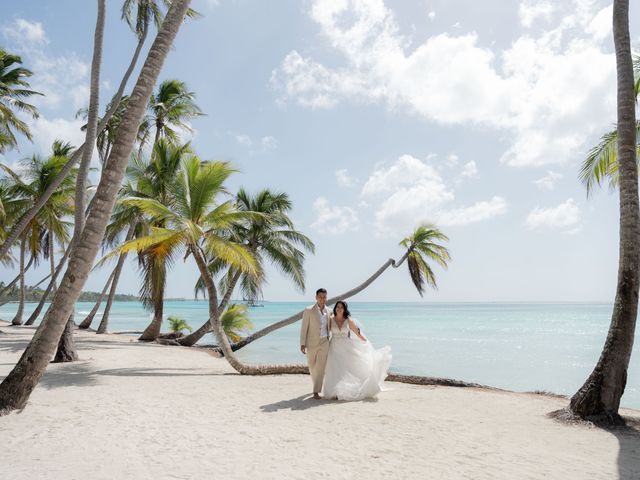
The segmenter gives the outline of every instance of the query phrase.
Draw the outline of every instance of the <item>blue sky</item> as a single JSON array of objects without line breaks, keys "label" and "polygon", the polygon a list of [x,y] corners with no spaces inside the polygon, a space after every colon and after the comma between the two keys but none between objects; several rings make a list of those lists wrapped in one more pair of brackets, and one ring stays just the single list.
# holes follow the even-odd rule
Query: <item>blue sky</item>
[{"label": "blue sky", "polygon": [[[184,134],[203,158],[229,160],[242,171],[229,182],[232,191],[241,185],[250,190],[268,187],[289,192],[295,207],[292,215],[298,228],[313,238],[318,251],[307,259],[307,294],[298,292],[272,268],[264,297],[269,300],[302,300],[321,285],[338,294],[365,279],[389,258],[403,254],[396,244],[420,221],[435,221],[448,236],[453,260],[447,272],[435,267],[440,290],[426,292],[425,301],[608,301],[613,298],[617,268],[618,215],[616,195],[605,189],[588,199],[576,177],[582,157],[615,120],[615,64],[610,28],[611,2],[595,0],[541,1],[444,1],[320,0],[267,2],[243,0],[200,0],[192,4],[204,17],[184,24],[160,78],[177,78],[189,84],[206,116],[193,121],[193,134]],[[79,144],[83,140],[74,112],[86,105],[96,4],[79,0],[35,1],[7,4],[0,27],[0,38],[5,47],[22,55],[26,66],[34,71],[33,86],[47,95],[37,101],[43,116],[31,122],[35,141],[3,159],[10,164],[34,152],[46,153],[53,139],[61,137]],[[120,1],[109,1],[101,94],[104,102],[113,95],[136,41],[119,17]],[[404,268],[388,272],[356,299],[371,301],[419,301]],[[167,284],[168,297],[191,297],[197,270],[191,259],[176,264]],[[132,260],[119,286],[122,293],[136,293],[139,275]],[[109,273],[106,268],[90,277],[86,289],[99,290]],[[47,267],[28,273],[27,283],[38,281]],[[632,24],[632,45],[640,44],[637,26]],[[11,278],[14,272],[2,271],[0,280]],[[630,18],[639,18],[636,5]]]}]

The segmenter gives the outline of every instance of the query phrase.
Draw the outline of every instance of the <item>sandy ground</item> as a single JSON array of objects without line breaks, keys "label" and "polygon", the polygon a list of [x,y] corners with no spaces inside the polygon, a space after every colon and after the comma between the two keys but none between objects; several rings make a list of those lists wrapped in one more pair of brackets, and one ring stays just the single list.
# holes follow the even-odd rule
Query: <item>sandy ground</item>
[{"label": "sandy ground", "polygon": [[[640,435],[623,431],[611,432],[592,427],[562,425],[544,416],[548,412],[565,406],[566,399],[474,389],[417,386],[389,383],[376,401],[348,403],[309,399],[310,379],[306,376],[239,377],[224,361],[198,350],[139,343],[124,336],[81,332],[76,336],[81,360],[72,364],[51,364],[24,411],[0,418],[0,440],[4,448],[0,469],[2,479],[189,479],[302,478],[557,479],[640,479]],[[0,337],[0,379],[5,377],[19,357],[33,332],[32,328],[2,326]],[[624,414],[640,417],[640,412],[626,410]]]}]

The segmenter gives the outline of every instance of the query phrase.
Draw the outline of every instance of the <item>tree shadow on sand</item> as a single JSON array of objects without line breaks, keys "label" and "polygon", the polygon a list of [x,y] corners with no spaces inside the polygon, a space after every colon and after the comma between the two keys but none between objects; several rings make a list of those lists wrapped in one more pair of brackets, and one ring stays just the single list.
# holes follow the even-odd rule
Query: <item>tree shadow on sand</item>
[{"label": "tree shadow on sand", "polygon": [[[260,406],[261,410],[266,413],[272,413],[281,410],[289,410],[296,411],[305,410],[316,407],[347,403],[347,402],[331,399],[327,399],[323,398],[319,400],[314,399],[311,394],[306,394],[295,398],[287,400],[283,400],[269,404]],[[368,398],[361,400],[364,402],[377,402],[378,398]]]},{"label": "tree shadow on sand", "polygon": [[618,464],[618,476],[619,480],[636,480],[640,478],[640,419],[625,418],[626,425],[621,427],[606,429],[616,437],[619,443]]}]

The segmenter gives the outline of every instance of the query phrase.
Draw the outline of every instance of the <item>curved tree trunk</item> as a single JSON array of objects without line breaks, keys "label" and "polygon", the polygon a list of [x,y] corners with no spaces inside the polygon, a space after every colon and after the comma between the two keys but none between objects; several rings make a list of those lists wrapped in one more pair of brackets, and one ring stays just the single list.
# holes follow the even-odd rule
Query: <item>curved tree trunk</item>
[{"label": "curved tree trunk", "polygon": [[[88,175],[97,135],[98,121],[100,73],[102,54],[105,17],[105,0],[97,0],[97,16],[95,29],[90,81],[90,96],[88,117],[85,141],[76,181],[74,231],[72,242],[72,249],[77,248],[84,225],[86,212]],[[68,362],[75,361],[78,357],[73,337],[74,323],[72,312],[69,318],[59,343],[54,362]]]},{"label": "curved tree trunk", "polygon": [[[30,222],[46,203],[62,182],[80,159],[84,148],[84,143],[73,153],[71,157],[43,194],[30,209],[11,230],[6,239],[0,246],[0,258],[3,258]],[[129,65],[121,81],[118,89],[112,101],[111,107],[100,121],[97,129],[100,133],[105,127],[117,109],[126,87],[136,65],[147,36],[148,26],[145,25],[143,33],[140,37],[133,56]]]},{"label": "curved tree trunk", "polygon": [[[332,297],[327,300],[327,304],[332,304],[339,300],[345,300],[359,293],[368,287],[372,283],[390,267],[397,268],[403,264],[409,254],[408,250],[398,262],[393,259],[388,260],[372,275],[362,283],[356,287],[340,295]],[[256,340],[274,331],[294,323],[301,319],[304,309],[284,319],[266,327],[246,337],[232,345],[232,350],[236,351],[246,346]],[[188,347],[193,345],[208,332],[206,331]],[[185,338],[200,332],[203,327]]]},{"label": "curved tree trunk", "polygon": [[57,266],[53,276],[50,281],[41,298],[36,308],[32,313],[25,324],[26,325],[32,325],[40,314],[47,300],[55,282],[63,267],[68,258],[71,251],[71,244],[69,244],[66,249],[64,254]]},{"label": "curved tree trunk", "polygon": [[[18,273],[14,279],[4,287],[3,288],[0,292],[0,297],[1,297],[6,293],[10,291],[20,279],[20,273]],[[32,265],[34,261],[34,257],[35,256],[31,255],[29,261],[26,265],[24,271],[25,269],[25,273],[29,270]],[[7,302],[2,302],[0,306],[4,304]]]},{"label": "curved tree trunk", "polygon": [[164,287],[165,278],[157,279],[158,276],[166,276],[166,270],[163,265],[162,267],[154,263],[152,266],[152,281],[156,286],[152,287],[154,315],[151,323],[147,326],[138,340],[143,341],[155,341],[160,334],[163,320],[164,292],[165,288]]},{"label": "curved tree trunk", "polygon": [[[102,318],[96,333],[101,334],[105,333],[107,329],[110,311],[114,301],[120,276],[127,256],[127,254],[121,254],[118,259],[118,261],[113,273],[114,275],[106,306],[103,313]],[[135,230],[135,226],[133,223],[129,228],[125,242],[130,240],[133,238]]]},{"label": "curved tree trunk", "polygon": [[174,0],[150,49],[130,98],[111,154],[96,191],[93,204],[80,240],[73,250],[67,270],[59,286],[48,313],[16,365],[0,385],[0,413],[5,414],[15,409],[24,407],[31,393],[39,381],[53,355],[63,330],[84,285],[99,249],[133,148],[138,129],[157,78],[190,4],[190,0]]},{"label": "curved tree trunk", "polygon": [[613,423],[622,422],[618,412],[620,401],[626,385],[628,366],[633,346],[638,304],[640,257],[640,210],[638,198],[638,174],[636,160],[635,104],[634,83],[628,19],[629,0],[613,0],[613,34],[616,54],[617,76],[617,113],[620,209],[620,251],[616,295],[610,328],[600,357],[593,371],[579,391],[571,399],[569,409],[574,414],[584,418],[603,420]]},{"label": "curved tree trunk", "polygon": [[23,322],[23,317],[25,298],[25,266],[24,262],[27,240],[24,235],[20,243],[20,256],[19,260],[20,276],[20,294],[18,311],[12,320],[11,325],[21,325]]},{"label": "curved tree trunk", "polygon": [[209,304],[209,313],[211,326],[225,358],[234,369],[241,374],[250,375],[263,375],[270,374],[289,373],[293,370],[297,373],[301,372],[305,367],[302,365],[251,365],[241,362],[235,355],[232,350],[227,336],[219,319],[219,314],[217,294],[215,283],[208,269],[204,257],[198,247],[192,247],[191,250],[195,259],[207,289]]},{"label": "curved tree trunk", "polygon": [[[53,236],[50,230],[48,237],[49,260],[50,262],[50,272],[51,278],[53,278],[55,270],[54,246],[53,237]],[[54,280],[52,290],[55,295],[56,288],[56,285]]]},{"label": "curved tree trunk", "polygon": [[90,312],[87,316],[78,326],[79,329],[87,329],[90,327],[93,320],[103,300],[107,290],[110,286],[113,280],[115,273],[115,268],[110,275],[101,292],[98,299]]},{"label": "curved tree trunk", "polygon": [[[211,325],[208,320],[195,331],[176,340],[181,346],[193,346],[211,330]],[[218,310],[223,312],[227,305],[231,297],[237,283],[241,275],[241,271],[237,271],[234,275],[220,304]]]}]

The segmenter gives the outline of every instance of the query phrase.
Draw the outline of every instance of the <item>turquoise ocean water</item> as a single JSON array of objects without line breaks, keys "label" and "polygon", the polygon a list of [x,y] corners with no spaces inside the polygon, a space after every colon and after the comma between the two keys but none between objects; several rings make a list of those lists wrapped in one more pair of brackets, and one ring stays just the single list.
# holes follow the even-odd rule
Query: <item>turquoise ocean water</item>
[{"label": "turquoise ocean water", "polygon": [[[353,316],[363,325],[365,333],[375,346],[390,345],[393,353],[392,372],[449,377],[519,391],[544,390],[570,395],[579,387],[595,365],[605,339],[612,308],[612,304],[561,303],[379,303],[349,302]],[[303,362],[304,358],[298,349],[299,322],[264,337],[238,352],[244,360],[254,362]],[[110,321],[109,331],[142,330],[150,320],[150,314],[138,302],[115,302]],[[284,318],[305,307],[305,303],[279,302],[265,302],[263,307],[249,308],[250,314],[256,330]],[[177,315],[187,320],[196,329],[206,318],[208,304],[204,301],[170,301],[165,304],[165,315]],[[622,402],[624,406],[640,408],[640,343],[637,341],[628,376],[629,381]],[[14,303],[0,307],[0,318],[10,321],[17,307]],[[77,322],[81,321],[93,305],[86,303],[77,303]],[[202,343],[215,343],[213,337],[207,335]],[[29,303],[25,309],[28,316],[35,306]],[[97,328],[100,313],[94,321]]]}]

